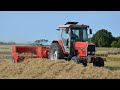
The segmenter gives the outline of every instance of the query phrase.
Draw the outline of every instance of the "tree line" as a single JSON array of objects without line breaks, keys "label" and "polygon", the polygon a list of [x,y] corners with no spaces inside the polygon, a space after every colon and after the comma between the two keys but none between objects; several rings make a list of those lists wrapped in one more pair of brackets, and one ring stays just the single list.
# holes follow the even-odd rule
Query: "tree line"
[{"label": "tree line", "polygon": [[33,45],[42,46],[49,41],[45,39],[40,39],[35,41],[33,41],[35,42],[31,44]]},{"label": "tree line", "polygon": [[[92,44],[93,43],[98,47],[115,47],[120,48],[120,36],[116,37],[113,36],[112,33],[105,29],[100,29],[102,30],[98,30],[94,35],[93,33],[93,37],[91,39]],[[32,45],[37,46],[45,45],[46,42],[47,44],[48,40],[46,39],[37,39],[39,40],[35,40],[33,43],[29,43],[28,45]],[[10,42],[6,43],[4,42],[0,42],[0,44],[9,45],[14,45],[18,43],[15,42]]]},{"label": "tree line", "polygon": [[98,47],[115,47],[119,48],[120,46],[120,36],[118,37],[114,37],[111,32],[107,31],[109,30],[102,29],[100,30],[98,30],[94,35],[93,33],[93,38],[92,36],[91,41]]},{"label": "tree line", "polygon": [[35,42],[29,43],[31,42],[27,43],[24,43],[20,44],[22,43],[10,42],[0,42],[0,45],[17,45],[21,44],[22,45],[30,45],[37,46],[41,46],[46,45],[44,44],[48,42],[48,40],[44,39],[39,39],[37,40],[33,41]]},{"label": "tree line", "polygon": [[0,45],[16,45],[16,42],[0,42]]}]

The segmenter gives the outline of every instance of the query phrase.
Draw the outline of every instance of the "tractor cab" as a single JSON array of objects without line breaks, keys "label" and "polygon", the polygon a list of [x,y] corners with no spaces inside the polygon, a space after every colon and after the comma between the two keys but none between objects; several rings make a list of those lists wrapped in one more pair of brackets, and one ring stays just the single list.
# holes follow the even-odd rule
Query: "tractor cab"
[{"label": "tractor cab", "polygon": [[[59,27],[60,35],[60,39],[62,42],[64,46],[66,52],[69,53],[70,53],[73,48],[69,48],[72,47],[74,47],[72,46],[76,43],[74,42],[88,42],[88,30],[89,26],[85,25],[81,24],[83,25],[78,25],[78,22],[68,22],[64,25],[60,25]],[[92,30],[90,28],[89,31],[90,29],[90,34],[92,34]]]}]

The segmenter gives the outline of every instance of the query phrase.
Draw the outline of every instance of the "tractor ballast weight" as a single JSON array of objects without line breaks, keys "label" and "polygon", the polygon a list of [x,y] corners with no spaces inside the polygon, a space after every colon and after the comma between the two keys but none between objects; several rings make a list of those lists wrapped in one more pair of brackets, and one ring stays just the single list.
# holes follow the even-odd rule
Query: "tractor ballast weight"
[{"label": "tractor ballast weight", "polygon": [[20,59],[23,58],[21,59],[28,58],[48,58],[49,47],[43,46],[12,46],[12,55],[14,62],[19,62]]}]

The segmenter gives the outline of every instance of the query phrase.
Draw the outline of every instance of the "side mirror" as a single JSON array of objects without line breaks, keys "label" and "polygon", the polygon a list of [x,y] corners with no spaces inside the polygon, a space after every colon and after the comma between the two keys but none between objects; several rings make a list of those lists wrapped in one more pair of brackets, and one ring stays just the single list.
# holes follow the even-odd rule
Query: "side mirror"
[{"label": "side mirror", "polygon": [[59,29],[55,29],[59,31],[61,30]]},{"label": "side mirror", "polygon": [[90,29],[90,34],[92,34],[92,29]]}]

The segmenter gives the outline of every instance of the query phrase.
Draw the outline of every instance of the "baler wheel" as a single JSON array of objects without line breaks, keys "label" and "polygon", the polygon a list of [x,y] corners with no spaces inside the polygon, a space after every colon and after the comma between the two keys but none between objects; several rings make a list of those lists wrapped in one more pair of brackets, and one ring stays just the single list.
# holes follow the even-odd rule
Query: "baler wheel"
[{"label": "baler wheel", "polygon": [[14,57],[13,59],[12,57],[12,62],[15,63]]},{"label": "baler wheel", "polygon": [[24,61],[24,57],[19,57],[18,60],[18,62],[23,62]]}]

